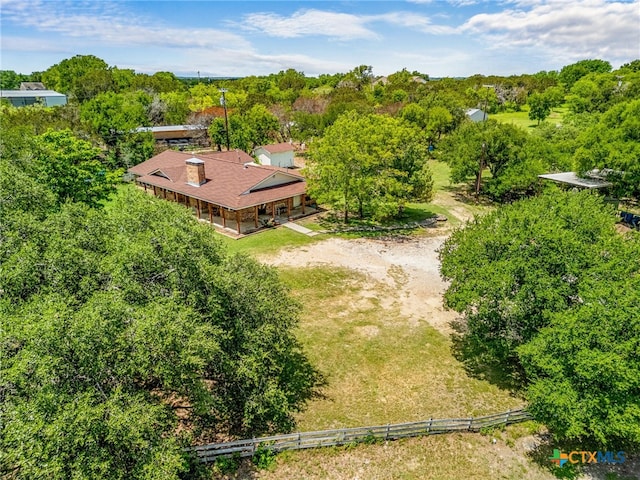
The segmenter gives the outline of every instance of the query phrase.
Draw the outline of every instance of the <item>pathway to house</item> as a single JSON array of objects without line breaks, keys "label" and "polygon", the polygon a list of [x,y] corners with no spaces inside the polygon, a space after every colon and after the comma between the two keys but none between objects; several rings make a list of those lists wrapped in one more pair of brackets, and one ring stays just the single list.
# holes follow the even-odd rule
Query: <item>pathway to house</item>
[{"label": "pathway to house", "polygon": [[310,237],[316,236],[320,233],[309,229],[305,227],[290,221],[289,222],[283,223],[283,226],[295,231],[306,235]]}]

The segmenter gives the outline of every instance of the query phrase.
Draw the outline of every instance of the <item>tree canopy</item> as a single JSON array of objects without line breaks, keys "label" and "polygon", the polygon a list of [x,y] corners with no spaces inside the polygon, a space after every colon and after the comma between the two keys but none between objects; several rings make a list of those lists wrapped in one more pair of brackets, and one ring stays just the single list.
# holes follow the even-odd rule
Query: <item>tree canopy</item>
[{"label": "tree canopy", "polygon": [[312,144],[306,172],[310,195],[320,202],[329,204],[335,209],[343,212],[345,223],[351,213],[357,212],[362,219],[366,214],[378,219],[397,215],[404,204],[412,199],[429,199],[432,191],[431,173],[426,164],[426,147],[417,128],[390,117],[379,115],[361,115],[355,112],[346,112],[331,127],[327,128],[323,137]]},{"label": "tree canopy", "polygon": [[445,294],[445,305],[464,315],[459,330],[462,335],[462,350],[470,364],[500,364],[526,392],[534,417],[548,425],[559,439],[592,440],[603,446],[640,445],[640,367],[635,354],[640,336],[640,323],[633,305],[637,302],[639,263],[634,261],[640,254],[640,239],[636,236],[621,236],[614,228],[616,217],[600,196],[587,192],[554,192],[508,205],[473,221],[466,228],[456,231],[445,242],[440,253],[442,276],[451,283]]},{"label": "tree canopy", "polygon": [[579,171],[584,172],[597,168],[601,170],[612,170],[608,178],[616,183],[615,193],[620,196],[640,198],[640,98],[635,100],[616,104],[600,117],[598,122],[583,131],[579,138],[579,146],[575,152],[574,157]]},{"label": "tree canopy", "polygon": [[481,191],[498,200],[508,200],[531,193],[537,180],[537,175],[544,173],[552,167],[558,167],[558,160],[541,146],[536,144],[536,139],[515,125],[498,123],[492,119],[485,122],[466,122],[441,142],[439,158],[451,166],[451,178],[453,182],[477,181],[478,174],[485,168],[489,169],[492,176],[481,185]]},{"label": "tree canopy", "polygon": [[[104,209],[93,209],[79,202],[59,205],[36,180],[24,175],[19,189],[3,175],[0,183],[2,202],[0,300],[2,362],[0,378],[3,409],[0,444],[3,451],[2,470],[20,478],[178,478],[191,467],[184,446],[220,435],[255,435],[292,429],[293,415],[312,394],[318,378],[292,333],[300,310],[272,269],[243,256],[228,256],[214,236],[183,208],[125,188]],[[45,208],[35,217],[28,196],[44,192]],[[3,174],[14,168],[2,159]]]},{"label": "tree canopy", "polygon": [[105,92],[111,89],[111,78],[107,63],[103,60],[92,55],[77,55],[71,58],[66,59],[46,70],[42,75],[42,81],[48,88],[71,96],[81,102],[90,98],[95,94]]}]

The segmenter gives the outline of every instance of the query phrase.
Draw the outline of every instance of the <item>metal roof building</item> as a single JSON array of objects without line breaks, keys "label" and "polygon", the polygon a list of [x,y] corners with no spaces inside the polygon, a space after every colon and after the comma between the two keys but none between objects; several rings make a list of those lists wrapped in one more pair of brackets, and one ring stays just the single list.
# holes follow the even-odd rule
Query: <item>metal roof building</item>
[{"label": "metal roof building", "polygon": [[18,107],[39,104],[49,107],[64,105],[67,103],[67,99],[66,95],[50,90],[0,90],[0,98],[5,98],[14,106]]},{"label": "metal roof building", "polygon": [[539,178],[567,185],[572,187],[590,189],[595,189],[606,188],[612,186],[612,183],[607,181],[602,178],[599,178],[594,175],[586,177],[578,177],[575,172],[560,172],[562,173],[543,174],[538,176]]}]

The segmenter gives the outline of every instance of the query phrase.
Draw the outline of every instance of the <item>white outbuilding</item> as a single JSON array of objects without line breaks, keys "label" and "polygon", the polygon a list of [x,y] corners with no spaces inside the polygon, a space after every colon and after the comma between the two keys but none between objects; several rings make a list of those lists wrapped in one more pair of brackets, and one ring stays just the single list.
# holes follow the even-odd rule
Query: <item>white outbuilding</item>
[{"label": "white outbuilding", "polygon": [[474,109],[469,109],[465,112],[467,116],[471,121],[475,122],[479,122],[486,121],[488,117],[487,113],[482,110],[477,108],[472,108]]},{"label": "white outbuilding", "polygon": [[280,143],[276,144],[266,145],[258,147],[253,150],[253,154],[262,165],[267,165],[284,168],[292,168],[294,165],[294,147],[289,143]]}]

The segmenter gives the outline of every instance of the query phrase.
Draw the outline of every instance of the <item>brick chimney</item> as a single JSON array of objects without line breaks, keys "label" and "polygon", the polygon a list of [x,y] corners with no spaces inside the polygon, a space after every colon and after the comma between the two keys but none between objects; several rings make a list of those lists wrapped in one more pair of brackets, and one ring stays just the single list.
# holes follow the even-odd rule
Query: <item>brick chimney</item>
[{"label": "brick chimney", "polygon": [[198,187],[206,182],[205,173],[205,165],[203,160],[194,157],[187,160],[186,159],[187,178],[187,184]]}]

